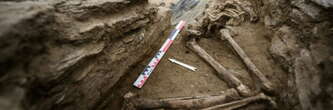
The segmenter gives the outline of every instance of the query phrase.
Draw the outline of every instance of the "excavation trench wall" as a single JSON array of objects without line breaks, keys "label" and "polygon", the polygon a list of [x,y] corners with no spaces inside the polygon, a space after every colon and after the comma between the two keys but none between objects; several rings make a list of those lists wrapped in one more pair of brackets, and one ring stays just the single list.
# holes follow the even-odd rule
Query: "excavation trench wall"
[{"label": "excavation trench wall", "polygon": [[[2,57],[0,59],[0,72],[1,98],[0,105],[1,109],[12,110],[22,109],[37,110],[49,110],[53,109],[62,110],[85,110],[92,109],[97,110],[111,91],[112,87],[119,79],[139,62],[146,58],[168,36],[163,33],[169,28],[170,14],[168,10],[156,8],[149,5],[147,0],[104,0],[100,1],[82,0],[70,0],[44,1],[19,1],[21,2],[8,1],[0,2],[0,53]],[[17,104],[22,103],[22,107]]]},{"label": "excavation trench wall", "polygon": [[255,0],[257,1],[252,1],[257,7],[256,11],[260,16],[261,21],[264,22],[265,26],[271,30],[272,35],[268,36],[271,41],[271,45],[270,52],[274,58],[288,73],[288,78],[283,81],[285,86],[280,93],[278,100],[287,109],[315,110],[328,109],[332,108],[332,80],[332,72],[333,63],[332,58],[333,52],[332,48],[333,44],[332,33],[332,14],[333,2],[329,0],[281,0],[277,1],[273,0]]},{"label": "excavation trench wall", "polygon": [[[110,93],[114,92],[112,88],[124,74],[128,73],[140,62],[150,57],[167,36],[166,30],[170,29],[170,13],[167,9],[159,8],[150,5],[147,0],[102,0],[98,1],[90,0],[35,0],[27,1],[23,0],[11,1],[0,1],[0,109],[13,110],[21,109],[38,110],[74,110],[103,109]],[[333,53],[332,48],[333,44],[332,35],[333,3],[329,0],[251,0],[256,13],[259,17],[258,22],[264,23],[266,28],[273,33],[267,36],[271,43],[270,53],[273,57],[288,73],[288,79],[279,79],[283,83],[276,97],[281,109],[304,110],[332,108],[332,81]]]}]

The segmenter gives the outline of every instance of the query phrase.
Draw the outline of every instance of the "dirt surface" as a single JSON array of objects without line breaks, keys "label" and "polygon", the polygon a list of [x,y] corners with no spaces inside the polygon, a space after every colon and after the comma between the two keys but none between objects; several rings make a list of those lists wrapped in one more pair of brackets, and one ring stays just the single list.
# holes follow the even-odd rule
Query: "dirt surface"
[{"label": "dirt surface", "polygon": [[[117,92],[113,94],[114,100],[118,100],[126,93],[131,92],[137,94],[141,97],[156,99],[163,98],[180,97],[195,96],[215,94],[221,93],[229,88],[224,81],[223,81],[216,76],[216,71],[203,60],[186,47],[182,36],[179,37],[155,70],[142,89],[133,88],[132,83],[143,69],[150,59],[148,59],[143,62],[126,76],[126,79],[123,79],[118,82]],[[247,23],[234,28],[239,35],[235,37],[236,42],[240,43],[240,45],[248,54],[253,60],[260,70],[262,70],[265,75],[276,84],[280,84],[279,79],[285,78],[286,73],[281,69],[279,65],[276,65],[269,53],[270,42],[266,37],[269,31],[264,28],[264,25],[259,23],[255,24]],[[249,72],[238,56],[234,54],[228,43],[221,40],[217,36],[213,38],[204,38],[199,41],[199,44],[210,54],[228,69],[236,72],[235,76],[239,77],[245,84],[255,89],[256,86]],[[166,59],[173,58],[198,68],[198,71],[194,72],[172,63]],[[120,103],[116,103],[110,106],[114,106],[121,104]]]},{"label": "dirt surface", "polygon": [[[197,39],[200,46],[210,55],[229,70],[256,94],[262,92],[277,102],[277,109],[286,110],[321,110],[332,108],[333,92],[332,72],[333,60],[333,26],[332,19],[333,2],[328,0],[282,0],[278,1],[266,0],[128,0],[56,0],[17,0],[13,1],[3,0],[0,4],[0,28],[0,59],[0,110],[101,110],[117,110],[126,108],[130,103],[124,100],[124,95],[130,93],[137,94],[137,98],[156,99],[209,95],[215,95],[232,88],[229,84],[217,76],[217,72],[206,62],[185,45],[189,39]],[[179,20],[187,21],[185,28],[175,41],[142,88],[134,88],[133,83],[166,39]],[[229,29],[233,31],[232,36],[262,73],[275,85],[272,92],[263,91],[259,80],[245,65],[227,41],[220,39],[220,29]],[[252,110],[273,109],[266,101],[256,101],[238,109],[243,110]],[[170,62],[167,58],[172,58],[198,68],[195,72]]]}]

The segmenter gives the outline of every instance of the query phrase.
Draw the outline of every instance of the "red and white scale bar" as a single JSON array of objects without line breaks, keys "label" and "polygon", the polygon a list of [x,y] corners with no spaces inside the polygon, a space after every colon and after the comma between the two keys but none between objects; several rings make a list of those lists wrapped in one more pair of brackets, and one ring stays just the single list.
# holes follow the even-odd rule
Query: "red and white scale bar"
[{"label": "red and white scale bar", "polygon": [[171,45],[179,33],[183,28],[185,24],[185,21],[180,21],[176,27],[172,32],[168,38],[164,43],[160,49],[159,50],[154,57],[145,68],[143,72],[142,72],[134,83],[133,85],[138,88],[142,88],[142,87],[155,68]]}]

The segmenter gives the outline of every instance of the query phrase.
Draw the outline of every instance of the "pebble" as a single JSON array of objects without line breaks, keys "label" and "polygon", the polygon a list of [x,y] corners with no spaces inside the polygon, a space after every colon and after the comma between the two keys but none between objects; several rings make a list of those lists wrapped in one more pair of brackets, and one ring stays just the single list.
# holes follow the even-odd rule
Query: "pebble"
[{"label": "pebble", "polygon": [[194,85],[190,85],[191,89],[192,88],[196,87]]},{"label": "pebble", "polygon": [[210,76],[208,74],[204,74],[205,78],[206,77]]}]

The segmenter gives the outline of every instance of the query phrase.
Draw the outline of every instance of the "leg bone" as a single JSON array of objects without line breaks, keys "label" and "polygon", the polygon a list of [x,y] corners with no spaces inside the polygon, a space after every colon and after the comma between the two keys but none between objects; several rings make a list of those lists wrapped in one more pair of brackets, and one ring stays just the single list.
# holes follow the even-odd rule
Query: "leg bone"
[{"label": "leg bone", "polygon": [[188,41],[187,46],[196,53],[207,62],[217,71],[218,75],[218,77],[222,79],[227,82],[228,85],[232,87],[235,87],[242,96],[249,96],[252,94],[249,88],[241,82],[238,78],[234,76],[232,72],[229,71],[212,57],[203,49],[199,46],[195,40],[196,39],[190,39],[192,40]]},{"label": "leg bone", "polygon": [[204,108],[212,106],[223,103],[229,102],[233,100],[238,100],[240,97],[235,89],[229,89],[223,93],[216,95],[203,96],[189,97],[177,98],[157,99],[156,99],[134,98],[135,95],[129,94],[131,95],[127,95],[126,93],[125,97],[124,97],[127,102],[132,104],[135,107],[133,108],[142,109],[157,109],[161,108],[176,109],[195,109]]},{"label": "leg bone", "polygon": [[244,51],[233,39],[230,34],[228,29],[223,29],[220,31],[222,36],[224,36],[224,38],[221,37],[221,39],[227,39],[227,40],[232,47],[237,53],[245,64],[250,70],[253,73],[258,77],[261,82],[263,89],[269,92],[272,92],[273,90],[273,85],[264,75],[255,65],[247,55]]},{"label": "leg bone", "polygon": [[275,109],[276,105],[275,101],[273,101],[270,97],[265,95],[266,94],[261,93],[258,95],[254,96],[242,99],[242,100],[235,101],[219,105],[213,106],[203,109],[204,110],[208,110],[223,109],[231,110],[234,109],[244,106],[252,102],[260,100],[265,100],[269,101],[269,102]]}]

